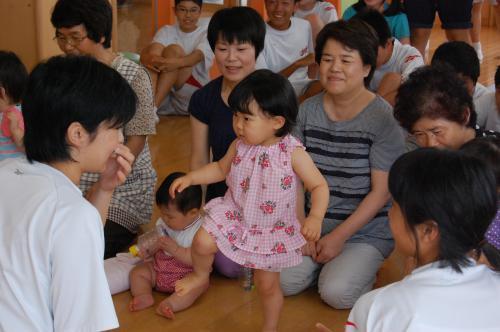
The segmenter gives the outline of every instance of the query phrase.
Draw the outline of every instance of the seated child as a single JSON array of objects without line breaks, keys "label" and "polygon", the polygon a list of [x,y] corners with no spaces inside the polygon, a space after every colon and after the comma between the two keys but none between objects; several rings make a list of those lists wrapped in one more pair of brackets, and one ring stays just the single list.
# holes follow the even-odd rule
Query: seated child
[{"label": "seated child", "polygon": [[476,100],[474,105],[476,110],[477,115],[477,119],[476,123],[482,128],[486,130],[490,130],[500,132],[500,66],[498,66],[496,71],[495,78],[495,92],[489,92],[485,94]]},{"label": "seated child", "polygon": [[[495,174],[497,186],[497,192],[500,191],[500,138],[489,136],[491,137],[481,137],[473,139],[461,147],[461,151],[465,154],[475,157],[481,160],[493,170]],[[489,227],[485,235],[486,242],[482,248],[481,257],[480,262],[484,262],[494,269],[496,268],[500,273],[500,208],[498,207],[496,215]]]},{"label": "seated child", "polygon": [[334,22],[338,20],[337,11],[334,5],[328,1],[318,0],[299,0],[296,5],[295,13],[295,17],[306,19],[311,25],[313,38],[313,42],[315,41],[318,34],[325,25],[331,22]]},{"label": "seated child", "polygon": [[160,210],[161,215],[156,224],[161,224],[162,229],[166,230],[168,236],[161,237],[157,242],[157,248],[154,252],[154,260],[145,262],[135,267],[130,274],[131,291],[133,298],[129,306],[130,311],[136,311],[144,309],[153,305],[152,287],[161,292],[174,293],[160,303],[155,312],[168,318],[174,318],[174,313],[185,309],[192,305],[197,298],[206,290],[203,288],[186,296],[180,296],[174,292],[174,286],[176,282],[192,272],[191,245],[194,235],[201,225],[200,210],[202,202],[202,191],[199,185],[189,187],[177,195],[174,199],[170,197],[168,191],[174,180],[184,175],[184,173],[176,172],[167,176],[156,192],[156,203]]},{"label": "seated child", "polygon": [[[302,263],[301,247],[308,241],[317,241],[320,236],[321,225],[329,200],[328,185],[301,143],[289,133],[295,123],[298,110],[297,100],[290,82],[281,75],[265,70],[257,70],[245,78],[234,88],[229,97],[229,104],[234,113],[234,126],[237,137],[221,160],[209,164],[174,181],[170,189],[171,196],[178,195],[192,184],[208,184],[226,179],[228,189],[224,197],[212,199],[205,207],[206,214],[202,226],[195,236],[192,249],[193,273],[176,283],[175,289],[178,296],[190,296],[208,283],[215,252],[219,250],[228,258],[239,264],[254,269],[256,287],[262,302],[264,316],[263,331],[276,331],[283,301],[283,296],[280,286],[280,270]],[[311,209],[301,226],[298,219],[298,209],[305,209],[297,206],[299,180],[303,182],[305,190],[311,193]]]},{"label": "seated child", "polygon": [[393,200],[393,206],[389,212],[390,224],[396,248],[403,256],[416,258],[417,267],[412,273],[400,281],[367,293],[357,301],[349,316],[346,331],[439,331],[496,331],[500,325],[498,310],[500,306],[500,276],[497,271],[500,265],[495,265],[491,268],[477,262],[486,243],[485,233],[497,211],[497,188],[494,172],[484,163],[476,158],[453,151],[422,148],[403,155],[392,166],[389,176],[389,187]]},{"label": "seated child", "polygon": [[382,13],[389,27],[392,36],[393,36],[402,44],[410,44],[410,29],[408,19],[402,8],[402,1],[392,1],[388,4],[389,1],[381,0],[358,0],[356,3],[346,9],[342,17],[344,20],[348,20],[357,14],[367,9],[375,10]]},{"label": "seated child", "polygon": [[199,24],[199,19],[201,14],[202,0],[175,0],[175,6],[176,24],[164,26],[156,32],[151,44],[144,49],[141,53],[140,61],[149,71],[152,81],[155,105],[159,108],[157,114],[166,115],[188,115],[188,106],[191,95],[209,81],[209,71],[212,63],[213,53],[208,44],[206,33],[207,28],[206,24]]},{"label": "seated child", "polygon": [[20,103],[28,78],[27,70],[15,53],[6,51],[0,51],[0,148],[0,160],[21,156],[24,150],[23,146],[24,124],[21,111],[14,105]]},{"label": "seated child", "polygon": [[265,6],[269,18],[266,25],[266,32],[264,49],[258,59],[258,68],[267,68],[288,78],[294,89],[298,98],[305,93],[311,81],[308,74],[308,67],[314,64],[314,51],[312,33],[310,24],[306,21],[298,18],[292,17],[297,0],[283,0],[279,1],[271,0],[265,0]]},{"label": "seated child", "polygon": [[364,10],[357,14],[353,19],[359,19],[364,21],[370,25],[378,35],[379,41],[376,68],[372,79],[369,86],[370,90],[376,92],[394,106],[396,94],[399,87],[416,68],[424,65],[423,58],[417,49],[410,45],[403,45],[396,39],[392,35],[388,25],[382,14],[374,10]]},{"label": "seated child", "polygon": [[465,42],[461,41],[451,41],[442,44],[436,49],[431,61],[431,65],[434,65],[438,63],[445,63],[451,66],[459,75],[463,79],[470,94],[475,102],[489,91],[489,90],[477,81],[480,75],[480,63],[476,52],[472,46]]}]

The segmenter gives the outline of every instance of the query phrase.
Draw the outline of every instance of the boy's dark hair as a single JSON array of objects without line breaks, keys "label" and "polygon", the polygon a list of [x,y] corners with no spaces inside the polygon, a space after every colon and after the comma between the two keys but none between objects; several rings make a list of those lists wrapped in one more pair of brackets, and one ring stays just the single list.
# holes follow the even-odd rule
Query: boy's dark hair
[{"label": "boy's dark hair", "polygon": [[439,230],[439,253],[438,257],[441,267],[450,266],[454,271],[461,272],[461,268],[472,265],[467,255],[474,250],[480,250],[484,243],[485,233],[497,210],[497,194],[495,177],[492,171],[480,160],[455,151],[421,148],[403,155],[393,164],[389,173],[389,190],[394,200],[400,207],[406,224],[415,236],[417,257],[418,262],[418,239],[415,233],[415,226],[430,221],[435,221]]},{"label": "boy's dark hair", "polygon": [[373,76],[375,70],[379,43],[377,35],[373,28],[368,24],[360,20],[351,20],[347,21],[343,20],[339,20],[339,21],[328,23],[319,33],[316,40],[315,53],[315,61],[320,64],[325,44],[328,40],[332,39],[344,45],[350,49],[358,51],[362,60],[363,64],[371,66],[370,72],[368,76],[364,78],[364,83],[367,87]]},{"label": "boy's dark hair", "polygon": [[37,65],[30,75],[22,105],[25,128],[24,144],[28,160],[46,163],[71,160],[70,149],[66,139],[67,131],[71,123],[78,122],[91,134],[95,134],[100,124],[105,122],[109,127],[118,128],[129,122],[135,113],[136,95],[128,83],[117,71],[102,63],[92,58],[84,56],[57,56]]},{"label": "boy's dark hair", "polygon": [[51,18],[52,25],[57,29],[64,28],[70,28],[78,25],[83,24],[86,30],[88,38],[97,43],[104,37],[103,47],[108,49],[111,45],[111,36],[113,19],[111,6],[108,0],[58,0],[53,10]]},{"label": "boy's dark hair", "polygon": [[258,12],[249,7],[237,7],[224,8],[218,11],[213,15],[209,23],[207,31],[207,38],[213,52],[216,44],[219,38],[230,43],[236,42],[241,43],[249,43],[254,46],[256,59],[263,49],[266,30],[264,21]]},{"label": "boy's dark hair", "polygon": [[187,174],[180,172],[175,172],[170,174],[165,178],[156,192],[156,204],[159,206],[168,206],[170,203],[175,204],[176,209],[185,215],[192,209],[200,209],[202,204],[202,189],[200,185],[192,185],[186,188],[181,192],[176,194],[175,198],[172,198],[169,194],[169,189],[172,183],[177,179]]},{"label": "boy's dark hair", "polygon": [[[394,116],[401,126],[411,133],[413,125],[419,120],[424,117],[432,119],[443,118],[450,121],[473,128],[476,123],[476,114],[472,98],[468,92],[464,82],[458,76],[447,64],[441,64],[437,65],[420,67],[410,74],[409,79],[399,87],[394,108]],[[467,124],[467,116],[469,116]]]},{"label": "boy's dark hair", "polygon": [[201,9],[203,2],[203,0],[175,0],[174,5],[175,3],[175,6],[179,5],[182,2],[189,1],[193,2],[199,6]]},{"label": "boy's dark hair", "polygon": [[447,63],[458,73],[471,79],[475,85],[480,75],[480,63],[475,49],[470,45],[462,41],[451,41],[441,44],[436,50],[431,61],[431,65],[434,65],[438,63]]},{"label": "boy's dark hair", "polygon": [[0,50],[0,87],[4,87],[6,95],[10,98],[13,103],[19,103],[22,97],[28,78],[28,74],[24,65],[14,52]]},{"label": "boy's dark hair", "polygon": [[271,117],[278,116],[282,116],[285,120],[284,126],[275,133],[276,137],[282,137],[289,133],[295,125],[298,112],[298,104],[296,95],[292,86],[288,79],[281,75],[266,69],[261,69],[253,72],[238,83],[229,96],[228,101],[229,105],[234,112],[239,112],[247,114],[252,114],[248,106],[254,99],[264,114]]},{"label": "boy's dark hair", "polygon": [[500,66],[497,66],[496,72],[495,75],[495,86],[498,88],[500,88]]},{"label": "boy's dark hair", "polygon": [[374,29],[377,34],[379,41],[379,46],[385,47],[388,40],[392,38],[391,30],[387,22],[382,14],[378,11],[367,8],[359,12],[351,19],[358,19],[363,21],[370,25]]},{"label": "boy's dark hair", "polygon": [[[402,12],[403,10],[401,2],[402,1],[396,0],[392,1],[389,6],[383,13],[384,16],[393,16],[398,14]],[[354,4],[353,3],[353,8],[358,12],[362,11],[362,10],[367,8],[366,4],[364,0],[358,0],[358,2]]]}]

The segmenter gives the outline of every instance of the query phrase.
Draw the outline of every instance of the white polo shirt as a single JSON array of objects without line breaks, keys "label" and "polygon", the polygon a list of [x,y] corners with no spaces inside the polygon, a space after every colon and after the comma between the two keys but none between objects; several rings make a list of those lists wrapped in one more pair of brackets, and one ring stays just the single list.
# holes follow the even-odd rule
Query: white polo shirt
[{"label": "white polo shirt", "polygon": [[[277,30],[266,24],[265,46],[258,58],[256,68],[260,68],[265,67],[276,73],[277,73],[289,66],[296,61],[314,52],[311,28],[310,23],[303,19],[292,17],[290,27],[285,31]],[[294,88],[297,95],[302,95],[310,80],[307,71],[308,67],[301,67],[289,76],[289,80]]]},{"label": "white polo shirt", "polygon": [[25,158],[8,159],[0,163],[0,295],[0,331],[95,331],[106,330],[119,327],[103,266],[104,239],[102,222],[98,212],[82,195],[81,190],[62,173],[46,164],[37,163],[29,164]]},{"label": "white polo shirt", "polygon": [[477,115],[477,119],[476,123],[481,127],[487,130],[492,130],[500,133],[500,111],[497,107],[496,100],[496,96],[495,92],[488,92],[476,100],[474,100],[475,108]]},{"label": "white polo shirt", "polygon": [[487,267],[481,264],[462,269],[463,273],[458,273],[449,268],[439,268],[437,262],[418,268],[402,280],[363,295],[356,303],[349,316],[345,331],[352,332],[370,331],[411,332],[423,331],[428,332],[454,332],[458,331],[491,332],[500,330],[500,275]]},{"label": "white polo shirt", "polygon": [[417,49],[410,45],[402,44],[396,39],[394,39],[394,43],[393,52],[388,62],[384,64],[375,70],[374,74],[369,86],[370,90],[377,91],[382,80],[385,74],[392,72],[399,73],[402,77],[402,82],[404,82],[413,71],[424,64],[423,58]]}]

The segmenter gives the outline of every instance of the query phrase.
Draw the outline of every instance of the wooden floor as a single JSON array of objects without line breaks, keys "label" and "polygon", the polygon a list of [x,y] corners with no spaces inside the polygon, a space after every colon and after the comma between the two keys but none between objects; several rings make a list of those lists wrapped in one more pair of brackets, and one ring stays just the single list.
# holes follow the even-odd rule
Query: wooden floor
[{"label": "wooden floor", "polygon": [[[215,331],[219,332],[232,331],[258,331],[261,323],[261,312],[255,289],[247,292],[240,288],[237,281],[215,276],[211,279],[211,288],[192,307],[185,311],[177,314],[175,320],[168,320],[156,315],[153,307],[140,312],[130,313],[127,308],[131,297],[129,292],[118,294],[113,297],[120,324],[119,331]],[[157,171],[160,180],[173,171],[187,171],[190,152],[190,129],[188,117],[162,117],[157,128],[157,135],[150,138],[150,146],[153,158],[153,164]],[[319,321],[324,323],[335,331],[342,331],[349,310],[335,310],[323,303],[314,289],[310,289],[300,295],[286,298],[280,322],[280,331],[315,331],[314,324]],[[496,66],[500,64],[500,35],[494,28],[484,28],[482,37],[485,59],[481,67],[482,71],[480,82],[486,85],[492,84]],[[400,279],[402,275],[401,258],[394,252],[378,273],[376,287],[382,286]],[[431,42],[431,53],[444,39],[444,33],[439,29],[434,29]],[[167,295],[155,292],[155,300],[157,304]],[[157,218],[159,212],[155,209],[153,220]],[[144,39],[138,43],[145,45]]]}]

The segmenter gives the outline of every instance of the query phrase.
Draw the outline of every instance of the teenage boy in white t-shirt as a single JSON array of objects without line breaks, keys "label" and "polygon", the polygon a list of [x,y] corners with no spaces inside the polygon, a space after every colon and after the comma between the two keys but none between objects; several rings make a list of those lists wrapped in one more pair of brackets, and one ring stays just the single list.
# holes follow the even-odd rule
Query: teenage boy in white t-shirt
[{"label": "teenage boy in white t-shirt", "polygon": [[164,115],[175,114],[188,115],[188,106],[191,95],[209,81],[209,72],[213,57],[213,53],[208,44],[206,33],[207,26],[206,22],[200,23],[199,19],[201,14],[202,0],[175,0],[175,13],[177,21],[176,25],[167,25],[158,30],[153,39],[152,43],[141,52],[141,63],[149,69],[155,96],[155,104],[158,108],[158,114]]},{"label": "teenage boy in white t-shirt", "polygon": [[[59,56],[38,65],[31,73],[22,106],[26,129],[24,139],[26,158],[13,158],[0,162],[0,270],[0,331],[99,331],[117,328],[118,323],[103,266],[104,244],[103,226],[114,189],[124,182],[131,169],[134,157],[128,148],[124,146],[122,128],[135,114],[135,94],[125,79],[112,68],[90,57],[63,57]],[[85,172],[100,172],[101,176],[94,189],[85,199],[78,187],[81,175]]]},{"label": "teenage boy in white t-shirt", "polygon": [[309,0],[298,0],[295,11],[295,17],[306,19],[311,25],[313,38],[313,42],[315,41],[318,34],[325,25],[329,23],[334,22],[338,20],[337,10],[333,4],[327,1]]},{"label": "teenage boy in white t-shirt", "polygon": [[308,21],[301,19],[292,17],[295,7],[296,0],[265,0],[266,9],[269,19],[266,25],[266,32],[264,49],[259,57],[258,62],[260,65],[264,61],[266,67],[274,72],[280,73],[289,79],[298,97],[304,94],[311,80],[308,76],[308,66],[314,64],[314,49],[313,45],[311,27]]},{"label": "teenage boy in white t-shirt", "polygon": [[496,71],[495,78],[495,91],[487,93],[474,102],[477,115],[477,119],[476,123],[481,127],[487,130],[491,130],[495,131],[500,132],[500,66],[498,66]]},{"label": "teenage boy in white t-shirt", "polygon": [[396,39],[392,37],[390,29],[383,15],[377,11],[373,10],[367,10],[357,14],[352,18],[362,20],[367,23],[374,29],[378,36],[379,40],[376,69],[369,86],[370,90],[376,92],[394,106],[396,94],[399,87],[416,68],[424,65],[423,58],[417,49],[409,45],[403,45]]}]

